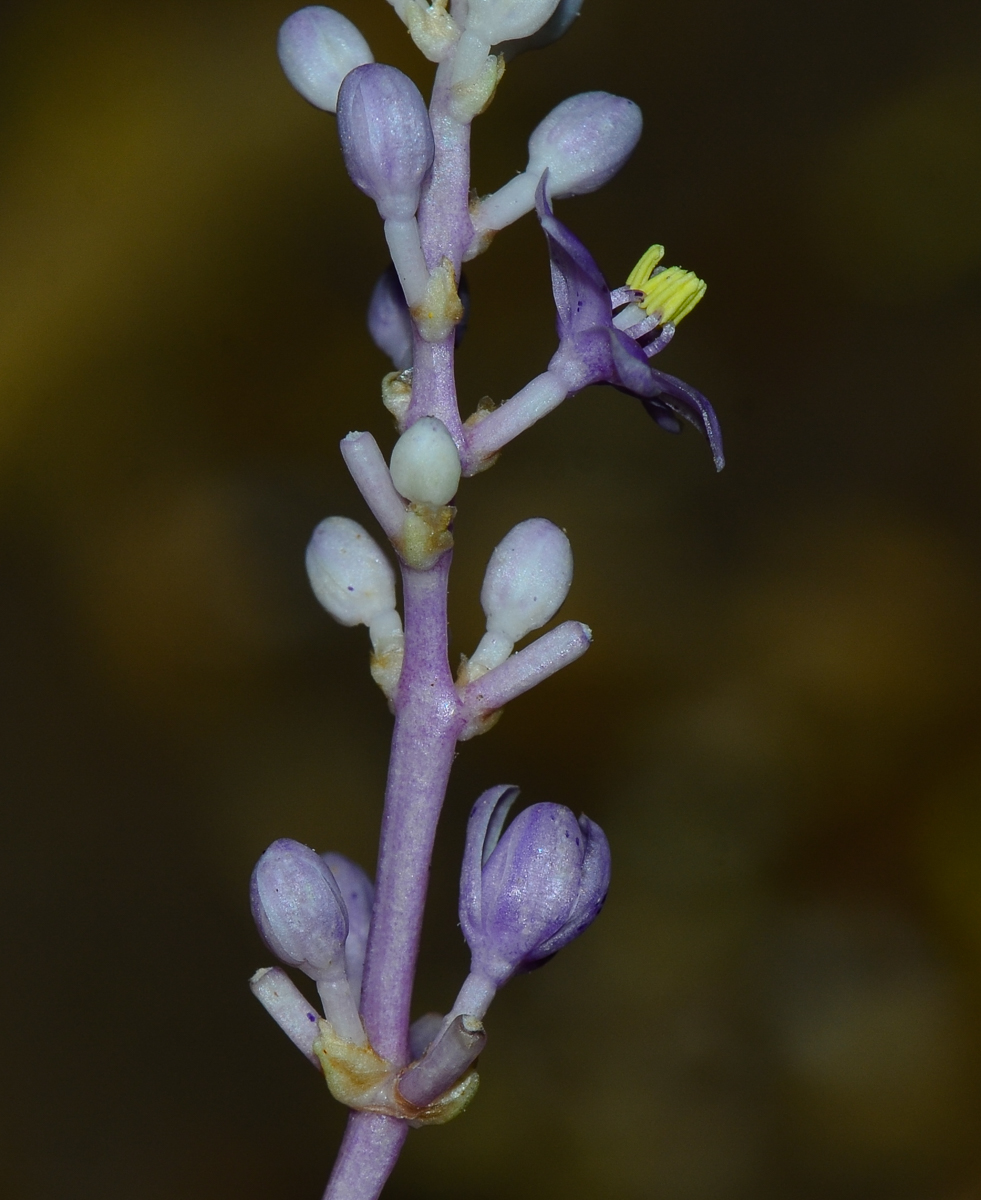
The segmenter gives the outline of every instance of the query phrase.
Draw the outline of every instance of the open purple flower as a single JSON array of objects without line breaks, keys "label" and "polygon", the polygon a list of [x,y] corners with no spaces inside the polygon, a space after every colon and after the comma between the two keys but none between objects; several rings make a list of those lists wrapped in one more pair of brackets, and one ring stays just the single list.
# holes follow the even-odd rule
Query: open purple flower
[{"label": "open purple flower", "polygon": [[592,384],[608,384],[640,399],[646,410],[662,428],[679,433],[681,418],[700,430],[708,439],[717,470],[724,466],[721,432],[714,410],[706,398],[682,380],[653,368],[648,360],[667,345],[674,333],[672,314],[677,322],[700,298],[705,286],[688,272],[657,268],[658,255],[651,256],[652,271],[641,287],[636,271],[631,275],[628,286],[611,293],[594,259],[579,239],[554,216],[548,197],[548,172],[544,172],[536,193],[536,210],[548,244],[560,346],[549,365],[549,372],[559,377],[572,393]]}]

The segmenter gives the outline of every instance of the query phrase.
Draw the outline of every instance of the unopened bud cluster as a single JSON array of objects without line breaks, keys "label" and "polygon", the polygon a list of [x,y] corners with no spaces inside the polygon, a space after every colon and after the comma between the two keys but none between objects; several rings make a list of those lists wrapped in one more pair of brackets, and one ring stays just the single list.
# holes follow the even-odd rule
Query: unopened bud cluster
[{"label": "unopened bud cluster", "polygon": [[[256,864],[251,880],[251,902],[254,921],[268,948],[282,963],[299,969],[315,981],[329,1021],[343,1038],[356,1043],[364,1043],[364,1033],[357,1010],[357,997],[350,984],[353,972],[359,991],[365,940],[363,913],[358,913],[359,926],[351,943],[349,909],[331,867],[322,855],[291,839],[280,839],[271,845]],[[332,855],[348,891],[365,898],[370,905],[371,885],[357,866]]]}]

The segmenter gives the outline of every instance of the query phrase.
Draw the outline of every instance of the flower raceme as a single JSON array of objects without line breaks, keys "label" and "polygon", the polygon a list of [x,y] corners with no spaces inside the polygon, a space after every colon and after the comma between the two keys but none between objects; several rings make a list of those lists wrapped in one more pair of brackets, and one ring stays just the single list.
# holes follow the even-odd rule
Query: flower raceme
[{"label": "flower raceme", "polygon": [[[313,106],[334,113],[345,166],[354,184],[377,205],[391,261],[369,302],[368,331],[396,368],[382,381],[382,398],[400,433],[389,454],[366,428],[341,439],[341,457],[401,567],[401,604],[390,557],[356,521],[332,516],[317,526],[307,551],[307,569],[316,598],[340,624],[367,626],[372,646],[371,670],[395,717],[375,887],[359,866],[285,838],[266,849],[252,874],[251,903],[260,934],[277,958],[314,979],[324,1012],[322,1018],[280,966],[262,967],[251,979],[252,992],[302,1053],[323,1073],[333,1095],[353,1111],[324,1200],[377,1200],[411,1125],[441,1123],[462,1111],[478,1086],[473,1064],[487,1040],[482,1020],[497,989],[516,973],[536,967],[580,934],[600,912],[610,882],[610,850],[601,828],[559,804],[534,803],[505,827],[517,788],[494,787],[477,799],[468,824],[460,887],[460,922],[471,953],[471,970],[449,1012],[412,1019],[411,1002],[434,839],[457,745],[490,729],[503,707],[585,653],[593,637],[587,625],[567,619],[516,650],[515,644],[552,621],[569,592],[574,564],[565,532],[543,517],[522,521],[505,536],[491,556],[480,595],[487,630],[454,679],[449,667],[447,600],[460,483],[492,465],[503,447],[583,387],[604,383],[636,397],[660,426],[673,431],[690,422],[707,437],[718,468],[724,461],[714,409],[695,389],[651,364],[706,291],[694,273],[662,265],[663,247],[651,246],[621,288],[611,291],[587,248],[553,213],[552,202],[596,190],[619,172],[638,142],[644,122],[632,100],[601,91],[574,95],[555,106],[530,134],[526,169],[486,198],[473,198],[470,173],[471,121],[491,103],[507,60],[561,36],[578,16],[583,0],[389,0],[415,44],[437,68],[429,104],[406,74],[374,59],[366,40],[345,16],[319,6],[306,7],[285,21],[279,36],[279,57],[291,83]],[[497,232],[535,208],[547,243],[559,338],[547,368],[501,404],[484,403],[464,422],[459,410],[453,358],[469,309],[460,264],[489,249]]]}]

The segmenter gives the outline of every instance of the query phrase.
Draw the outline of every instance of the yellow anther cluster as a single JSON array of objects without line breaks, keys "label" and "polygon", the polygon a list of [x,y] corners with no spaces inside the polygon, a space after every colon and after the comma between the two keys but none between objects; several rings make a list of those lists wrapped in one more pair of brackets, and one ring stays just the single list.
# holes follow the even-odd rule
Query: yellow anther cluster
[{"label": "yellow anther cluster", "polygon": [[676,324],[692,310],[705,294],[707,285],[692,272],[677,267],[659,268],[659,264],[664,254],[664,246],[652,245],[627,277],[626,286],[643,293],[643,299],[636,303],[648,314],[659,313],[661,324]]}]

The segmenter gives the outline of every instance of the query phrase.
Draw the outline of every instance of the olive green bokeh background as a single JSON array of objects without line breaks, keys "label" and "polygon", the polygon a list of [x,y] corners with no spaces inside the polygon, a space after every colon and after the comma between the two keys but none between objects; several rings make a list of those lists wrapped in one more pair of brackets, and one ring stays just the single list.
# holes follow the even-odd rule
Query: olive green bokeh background
[{"label": "olive green bokeh background", "polygon": [[[532,125],[570,91],[604,88],[636,98],[648,122],[635,158],[606,190],[559,206],[615,283],[652,240],[709,281],[708,297],[659,362],[712,397],[725,430],[730,466],[717,478],[698,435],[664,436],[627,397],[597,388],[567,403],[461,491],[451,608],[454,656],[480,637],[479,582],[490,549],[517,519],[545,515],[569,530],[578,572],[562,616],[587,620],[597,637],[586,659],[511,707],[493,733],[461,748],[438,848],[416,1011],[447,1005],[467,965],[454,910],[464,817],[480,789],[502,781],[586,811],[609,831],[616,871],[599,925],[543,970],[510,985],[492,1009],[479,1099],[456,1124],[414,1134],[390,1188],[391,1200],[452,1197],[967,1200],[981,1189],[981,801],[978,458],[981,321],[981,17],[974,3],[586,0],[584,15],[560,46],[515,61],[475,135],[475,186],[486,193],[519,169]],[[263,0],[8,2],[0,20],[0,614],[5,811],[0,878],[4,966],[0,1162],[10,1200],[299,1200],[319,1196],[344,1120],[321,1083],[247,994],[246,978],[268,959],[249,924],[245,882],[267,842],[284,834],[373,863],[390,719],[367,674],[365,635],[332,625],[307,594],[301,552],[315,522],[333,512],[368,520],[335,448],[348,428],[371,428],[388,448],[394,435],[377,395],[385,364],[363,331],[365,301],[386,257],[373,206],[346,182],[330,118],[307,107],[280,78],[273,41],[290,5]],[[473,320],[459,360],[462,404],[507,397],[546,363],[555,342],[543,238],[527,219],[470,267]],[[384,0],[346,0],[377,54],[425,81],[428,74]]]}]

